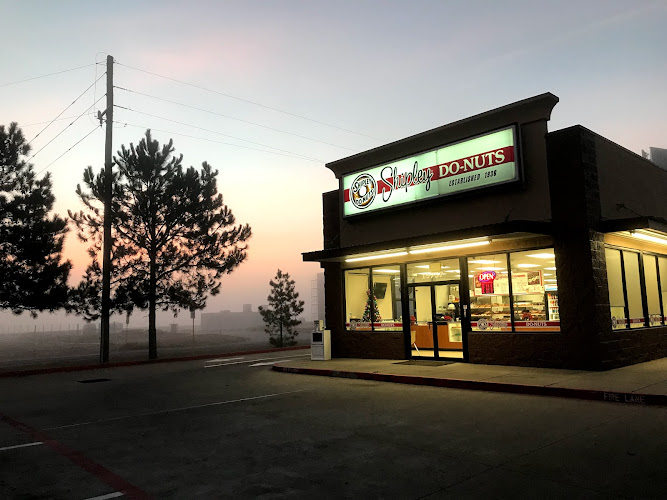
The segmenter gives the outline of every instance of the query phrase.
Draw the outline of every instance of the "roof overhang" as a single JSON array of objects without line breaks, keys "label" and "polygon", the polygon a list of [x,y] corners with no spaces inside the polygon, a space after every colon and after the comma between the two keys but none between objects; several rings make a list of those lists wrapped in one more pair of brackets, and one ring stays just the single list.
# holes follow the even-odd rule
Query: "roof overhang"
[{"label": "roof overhang", "polygon": [[474,247],[482,248],[484,244],[478,242],[491,241],[494,237],[511,238],[522,238],[549,235],[553,235],[553,225],[549,222],[517,220],[453,231],[397,240],[389,240],[377,243],[337,248],[303,253],[303,260],[307,262],[341,262],[351,258],[371,260],[376,256],[380,258],[411,254],[417,254]]},{"label": "roof overhang", "polygon": [[607,220],[600,222],[600,228],[601,232],[606,233],[636,230],[643,229],[667,234],[667,221],[649,217],[636,217],[634,218]]},{"label": "roof overhang", "polygon": [[637,217],[637,218],[613,220],[604,221],[601,225],[602,232],[606,234],[610,234],[638,240],[655,244],[667,246],[667,221],[657,219],[648,217]]}]

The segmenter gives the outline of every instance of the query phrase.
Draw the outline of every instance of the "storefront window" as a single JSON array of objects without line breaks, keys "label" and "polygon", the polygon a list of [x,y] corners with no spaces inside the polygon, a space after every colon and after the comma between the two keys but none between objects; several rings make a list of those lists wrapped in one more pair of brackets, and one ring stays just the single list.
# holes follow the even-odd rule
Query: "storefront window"
[{"label": "storefront window", "polygon": [[369,299],[370,294],[369,285],[370,270],[366,268],[345,271],[345,287],[346,309],[346,328],[353,330],[371,330],[372,318]]},{"label": "storefront window", "polygon": [[556,274],[555,257],[553,248],[520,252],[510,254],[513,303],[513,311],[515,331],[560,331],[560,326],[558,299],[558,290]]},{"label": "storefront window", "polygon": [[643,255],[643,262],[647,301],[650,326],[658,326],[662,324],[660,301],[658,285],[657,262],[657,258],[652,255]]},{"label": "storefront window", "polygon": [[507,254],[494,254],[468,258],[471,323],[472,331],[486,332],[503,331],[511,331],[511,322],[509,292],[509,274],[507,268]]},{"label": "storefront window", "polygon": [[363,331],[401,331],[403,327],[400,288],[400,269],[398,265],[391,266],[381,266],[371,269],[367,268],[350,270],[345,271],[346,328],[350,330]]},{"label": "storefront window", "polygon": [[452,280],[460,280],[459,259],[448,259],[437,261],[413,263],[407,265],[407,270],[408,284],[445,281]]},{"label": "storefront window", "polygon": [[373,329],[377,331],[399,331],[403,330],[400,285],[400,269],[398,265],[392,266],[381,266],[372,268],[373,294],[375,301],[375,318],[373,322]]},{"label": "storefront window", "polygon": [[630,328],[641,328],[645,326],[645,320],[643,311],[639,267],[639,254],[634,252],[630,252],[623,250],[623,258],[625,273],[625,278],[629,317]]},{"label": "storefront window", "polygon": [[663,257],[658,258],[659,269],[661,288],[662,301],[663,321],[667,325],[667,258]]},{"label": "storefront window", "polygon": [[607,275],[612,325],[612,329],[622,329],[627,328],[627,319],[625,313],[625,301],[623,285],[621,262],[621,252],[618,250],[606,248],[605,251]]}]

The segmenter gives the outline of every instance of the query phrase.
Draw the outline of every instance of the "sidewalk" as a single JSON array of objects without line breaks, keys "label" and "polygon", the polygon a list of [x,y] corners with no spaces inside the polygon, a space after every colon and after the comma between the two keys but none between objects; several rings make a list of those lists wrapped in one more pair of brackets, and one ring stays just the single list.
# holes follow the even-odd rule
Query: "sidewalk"
[{"label": "sidewalk", "polygon": [[398,383],[463,389],[538,395],[645,405],[667,405],[667,358],[602,372],[474,364],[457,362],[441,365],[431,362],[337,358],[328,361],[294,360],[278,363],[272,369],[280,372],[381,381]]}]

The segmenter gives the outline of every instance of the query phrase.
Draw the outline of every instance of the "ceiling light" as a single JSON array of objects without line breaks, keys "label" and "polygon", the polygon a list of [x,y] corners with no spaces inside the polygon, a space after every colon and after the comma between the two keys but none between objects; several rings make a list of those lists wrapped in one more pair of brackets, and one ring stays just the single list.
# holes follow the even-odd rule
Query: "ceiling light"
[{"label": "ceiling light", "polygon": [[548,282],[557,282],[557,280],[555,279],[546,279],[543,281]]},{"label": "ceiling light", "polygon": [[546,267],[543,269],[548,270],[556,270],[556,267]]},{"label": "ceiling light", "polygon": [[444,251],[463,248],[481,246],[490,244],[490,240],[486,239],[488,240],[465,242],[448,244],[440,246],[434,247],[425,247],[409,250],[409,254],[417,254]]},{"label": "ceiling light", "polygon": [[545,259],[554,258],[554,254],[552,253],[539,253],[535,254],[531,254],[526,256],[528,257],[537,258],[541,258]]},{"label": "ceiling light", "polygon": [[417,268],[424,269],[428,269],[431,267],[428,265],[416,265],[413,267]]},{"label": "ceiling light", "polygon": [[654,243],[665,245],[667,245],[667,238],[659,236],[655,234],[651,233],[636,231],[630,231],[630,235],[635,238]]},{"label": "ceiling light", "polygon": [[373,260],[386,258],[403,256],[408,255],[409,252],[403,251],[401,252],[397,252],[377,255],[373,255],[360,257],[354,257],[346,259],[345,262],[356,262],[368,260]]},{"label": "ceiling light", "polygon": [[522,268],[526,268],[541,267],[537,264],[536,264],[520,263],[522,264],[518,264],[517,267]]},{"label": "ceiling light", "polygon": [[400,273],[400,270],[386,269],[373,269],[373,273]]},{"label": "ceiling light", "polygon": [[501,261],[491,260],[478,259],[474,260],[468,260],[468,263],[477,264],[491,264],[502,263]]}]

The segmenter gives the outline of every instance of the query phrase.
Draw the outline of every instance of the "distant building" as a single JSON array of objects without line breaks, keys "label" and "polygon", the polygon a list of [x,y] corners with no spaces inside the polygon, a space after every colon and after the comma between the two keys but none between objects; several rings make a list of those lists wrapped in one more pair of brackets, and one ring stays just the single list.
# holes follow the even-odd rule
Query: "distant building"
[{"label": "distant building", "polygon": [[315,278],[311,280],[311,321],[324,320],[325,318],[324,282],[324,273],[320,271]]},{"label": "distant building", "polygon": [[264,325],[260,313],[252,310],[251,304],[244,304],[242,312],[233,312],[228,310],[224,310],[217,313],[201,313],[201,330],[204,332],[219,332],[242,330],[251,330],[262,329]]},{"label": "distant building", "polygon": [[654,147],[649,147],[650,155],[650,160],[661,168],[667,171],[667,149]]},{"label": "distant building", "polygon": [[98,323],[96,322],[85,322],[82,329],[83,333],[94,333],[97,331]]}]

